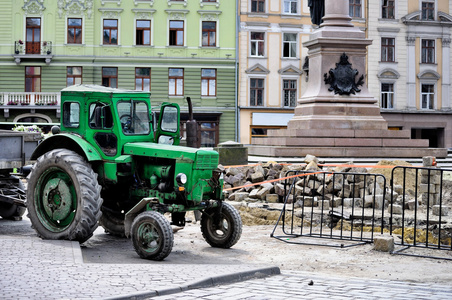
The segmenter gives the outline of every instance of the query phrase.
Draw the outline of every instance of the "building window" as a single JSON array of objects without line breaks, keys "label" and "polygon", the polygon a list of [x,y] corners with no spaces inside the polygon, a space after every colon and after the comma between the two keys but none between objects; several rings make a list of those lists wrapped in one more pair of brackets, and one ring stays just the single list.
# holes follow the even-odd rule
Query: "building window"
[{"label": "building window", "polygon": [[106,87],[118,88],[118,69],[115,67],[103,67],[102,70],[102,85]]},{"label": "building window", "polygon": [[25,46],[26,50],[26,54],[40,54],[41,50],[41,19],[39,18],[26,18],[26,44]]},{"label": "building window", "polygon": [[431,64],[435,63],[435,40],[427,40],[426,39],[422,40],[422,46],[421,63],[431,63]]},{"label": "building window", "polygon": [[381,61],[384,62],[394,62],[395,60],[395,39],[393,38],[381,38]]},{"label": "building window", "polygon": [[184,93],[184,69],[180,68],[169,68],[169,95],[172,96],[182,96]]},{"label": "building window", "polygon": [[295,58],[297,55],[297,34],[295,33],[284,33],[283,36],[283,57],[290,58]]},{"label": "building window", "polygon": [[82,84],[82,67],[67,67],[67,86],[71,86],[77,84]]},{"label": "building window", "polygon": [[361,0],[349,0],[349,11],[350,17],[359,18],[361,18]]},{"label": "building window", "polygon": [[78,19],[73,18],[69,18],[68,20],[68,24],[67,43],[70,44],[82,44],[82,19],[76,18]]},{"label": "building window", "polygon": [[381,108],[390,109],[394,108],[394,84],[382,83],[381,86]]},{"label": "building window", "polygon": [[422,20],[434,20],[434,13],[435,9],[434,2],[422,2]]},{"label": "building window", "polygon": [[297,10],[298,0],[284,0],[283,7],[283,13],[286,14],[297,14]]},{"label": "building window", "polygon": [[216,122],[199,122],[198,125],[199,131],[198,138],[200,141],[200,147],[214,147],[218,144],[217,140],[218,134],[218,123]]},{"label": "building window", "polygon": [[265,41],[263,32],[251,32],[251,46],[250,44],[251,52],[251,56],[264,56],[264,43]]},{"label": "building window", "polygon": [[394,19],[395,17],[395,9],[394,0],[383,0],[382,3],[382,18],[385,19]]},{"label": "building window", "polygon": [[265,13],[265,0],[251,0],[251,12]]},{"label": "building window", "polygon": [[135,90],[140,91],[150,91],[150,68],[136,68],[135,77]]},{"label": "building window", "polygon": [[151,27],[151,21],[147,20],[137,20],[136,23],[136,45],[150,45]]},{"label": "building window", "polygon": [[117,45],[118,43],[118,20],[114,19],[104,19],[103,22],[103,44],[106,45]]},{"label": "building window", "polygon": [[170,21],[169,26],[169,45],[172,46],[183,46],[184,44],[184,21]]},{"label": "building window", "polygon": [[283,80],[283,88],[284,106],[287,107],[295,107],[297,102],[297,81],[295,80]]},{"label": "building window", "polygon": [[41,67],[25,67],[25,92],[41,92]]},{"label": "building window", "polygon": [[204,96],[216,96],[216,69],[202,69],[201,72],[201,90],[202,88],[201,95]]},{"label": "building window", "polygon": [[264,83],[264,79],[250,79],[250,106],[263,106]]},{"label": "building window", "polygon": [[202,46],[205,47],[215,47],[216,45],[216,22],[212,21],[203,21],[202,24]]},{"label": "building window", "polygon": [[282,129],[286,129],[288,127],[278,126],[267,126],[263,127],[259,126],[253,126],[249,128],[251,132],[250,137],[250,144],[252,138],[259,138],[266,137],[268,132],[268,130]]},{"label": "building window", "polygon": [[422,84],[421,89],[421,109],[433,109],[434,97],[435,96],[434,85],[432,84]]}]

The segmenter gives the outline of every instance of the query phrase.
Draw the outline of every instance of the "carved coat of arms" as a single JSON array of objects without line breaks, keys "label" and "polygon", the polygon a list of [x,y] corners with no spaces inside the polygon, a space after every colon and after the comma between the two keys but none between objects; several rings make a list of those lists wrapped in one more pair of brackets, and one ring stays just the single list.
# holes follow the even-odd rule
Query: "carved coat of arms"
[{"label": "carved coat of arms", "polygon": [[325,83],[330,85],[329,91],[334,91],[335,94],[346,95],[354,94],[361,91],[358,87],[364,84],[364,76],[362,75],[359,77],[358,82],[355,82],[355,78],[359,73],[356,69],[352,69],[351,65],[348,60],[348,56],[344,53],[340,56],[340,62],[336,64],[336,69],[329,69],[329,76],[326,72],[324,75],[324,79]]}]

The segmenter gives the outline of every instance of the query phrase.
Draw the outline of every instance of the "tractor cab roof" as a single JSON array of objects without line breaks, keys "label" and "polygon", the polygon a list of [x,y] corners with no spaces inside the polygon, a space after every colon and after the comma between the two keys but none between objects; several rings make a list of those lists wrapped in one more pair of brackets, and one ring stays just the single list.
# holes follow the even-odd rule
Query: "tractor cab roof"
[{"label": "tractor cab roof", "polygon": [[145,94],[150,95],[150,92],[137,91],[133,90],[120,89],[102,86],[96,85],[72,85],[61,90],[62,94],[67,93],[92,93],[113,94],[130,94],[141,95]]}]

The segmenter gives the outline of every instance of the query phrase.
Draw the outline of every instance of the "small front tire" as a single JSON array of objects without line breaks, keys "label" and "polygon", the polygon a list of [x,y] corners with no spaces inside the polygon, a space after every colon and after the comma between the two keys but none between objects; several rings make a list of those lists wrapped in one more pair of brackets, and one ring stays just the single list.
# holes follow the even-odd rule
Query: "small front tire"
[{"label": "small front tire", "polygon": [[205,210],[201,218],[201,228],[202,234],[207,243],[213,247],[222,248],[229,248],[236,244],[241,237],[242,229],[242,221],[239,213],[234,207],[227,203],[223,202],[220,207],[210,208]]},{"label": "small front tire", "polygon": [[161,214],[154,211],[145,211],[137,216],[132,223],[131,236],[135,250],[140,257],[146,259],[160,261],[166,258],[171,253],[173,245],[174,237],[170,222]]}]

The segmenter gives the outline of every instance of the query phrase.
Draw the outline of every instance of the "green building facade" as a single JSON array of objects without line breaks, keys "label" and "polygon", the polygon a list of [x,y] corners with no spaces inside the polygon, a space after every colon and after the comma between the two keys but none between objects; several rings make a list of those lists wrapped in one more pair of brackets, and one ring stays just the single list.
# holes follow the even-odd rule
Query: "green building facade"
[{"label": "green building facade", "polygon": [[59,91],[65,87],[74,84],[94,84],[134,90],[150,90],[152,103],[157,107],[161,102],[176,102],[182,107],[182,127],[189,116],[186,97],[190,97],[193,104],[194,119],[198,122],[198,145],[211,147],[228,140],[236,140],[236,80],[237,76],[236,43],[236,1],[216,0],[35,0],[14,1],[0,1],[0,125],[5,128],[15,123],[37,123],[43,125],[59,122]]}]

